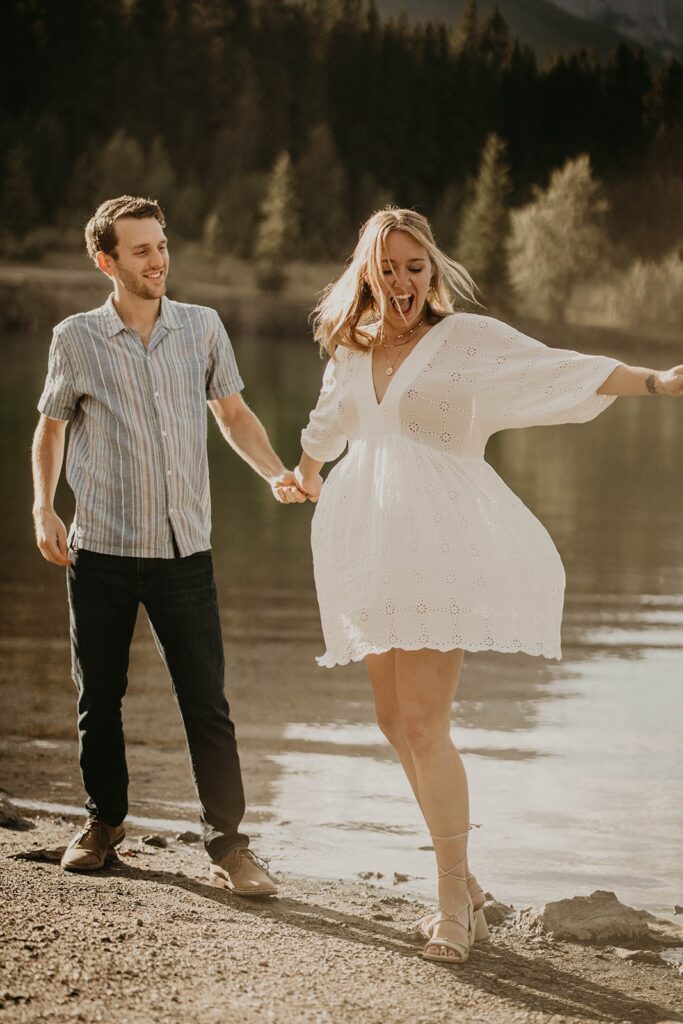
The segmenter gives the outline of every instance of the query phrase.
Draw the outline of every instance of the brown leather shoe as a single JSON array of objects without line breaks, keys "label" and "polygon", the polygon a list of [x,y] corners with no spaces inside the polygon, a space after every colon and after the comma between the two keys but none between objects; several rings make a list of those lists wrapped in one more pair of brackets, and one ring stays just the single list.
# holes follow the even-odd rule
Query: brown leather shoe
[{"label": "brown leather shoe", "polygon": [[108,857],[116,846],[125,838],[125,830],[123,824],[112,827],[95,818],[89,818],[85,825],[73,838],[68,845],[61,859],[61,867],[66,870],[77,871],[87,871],[96,870],[103,867]]},{"label": "brown leather shoe", "polygon": [[266,865],[247,847],[238,847],[228,851],[220,861],[211,863],[209,870],[209,877],[214,886],[226,888],[239,896],[272,896],[277,894],[278,886],[265,869]]}]

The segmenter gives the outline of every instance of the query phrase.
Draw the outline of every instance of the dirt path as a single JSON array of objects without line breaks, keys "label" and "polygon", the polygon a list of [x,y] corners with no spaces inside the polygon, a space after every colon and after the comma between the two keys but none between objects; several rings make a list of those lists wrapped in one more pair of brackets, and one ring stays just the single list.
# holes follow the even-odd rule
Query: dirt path
[{"label": "dirt path", "polygon": [[34,830],[20,832],[0,829],[2,972],[0,976],[0,1022],[72,1021],[135,1024],[155,1022],[243,1024],[404,1024],[497,1024],[683,1020],[674,1008],[683,1005],[681,980],[673,968],[626,962],[610,952],[540,939],[526,940],[507,926],[494,930],[492,942],[478,944],[467,964],[454,969],[424,962],[408,928],[422,907],[375,886],[284,879],[280,899],[267,901],[244,900],[207,885],[203,851],[170,839],[165,850],[142,845],[139,830],[130,830],[117,863],[94,875],[69,875],[47,860],[13,859],[16,853],[63,846],[73,831],[73,822],[48,816],[36,818]]}]

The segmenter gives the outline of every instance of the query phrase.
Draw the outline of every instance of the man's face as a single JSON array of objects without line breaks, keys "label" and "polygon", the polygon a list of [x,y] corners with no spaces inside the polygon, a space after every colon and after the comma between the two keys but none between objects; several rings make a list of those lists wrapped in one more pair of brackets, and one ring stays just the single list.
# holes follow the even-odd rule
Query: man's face
[{"label": "man's face", "polygon": [[144,218],[122,217],[116,220],[114,225],[117,242],[115,255],[106,257],[106,271],[118,282],[121,289],[137,297],[151,300],[158,299],[165,294],[169,262],[168,243],[161,225],[153,216]]}]

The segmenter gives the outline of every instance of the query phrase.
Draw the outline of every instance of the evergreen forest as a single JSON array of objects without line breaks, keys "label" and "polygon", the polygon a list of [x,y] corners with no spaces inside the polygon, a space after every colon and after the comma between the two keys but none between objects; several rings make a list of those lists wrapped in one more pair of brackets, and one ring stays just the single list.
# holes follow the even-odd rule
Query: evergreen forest
[{"label": "evergreen forest", "polygon": [[[371,0],[61,0],[15,0],[0,6],[0,93],[2,97],[0,192],[2,243],[6,252],[41,229],[66,240],[103,198],[124,192],[149,194],[162,202],[175,237],[201,241],[212,249],[250,258],[269,253],[262,279],[275,283],[277,258],[340,259],[350,250],[363,217],[388,202],[415,207],[432,218],[439,243],[457,257],[462,248],[485,286],[515,287],[515,260],[524,269],[526,235],[540,229],[553,253],[565,246],[566,203],[577,205],[600,235],[586,254],[585,273],[594,265],[631,272],[636,261],[679,261],[683,234],[683,65],[673,58],[654,67],[639,50],[623,45],[610,55],[584,51],[564,54],[541,66],[531,48],[512,36],[499,11],[482,18],[472,0],[458,26],[381,18]],[[553,188],[560,198],[547,213]]]}]

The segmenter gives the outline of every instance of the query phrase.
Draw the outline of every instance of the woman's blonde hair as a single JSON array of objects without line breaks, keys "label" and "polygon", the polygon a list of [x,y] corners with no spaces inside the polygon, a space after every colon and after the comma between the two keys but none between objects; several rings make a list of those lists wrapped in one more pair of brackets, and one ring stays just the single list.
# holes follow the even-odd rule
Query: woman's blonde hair
[{"label": "woman's blonde hair", "polygon": [[425,320],[433,325],[454,311],[454,303],[458,300],[477,304],[474,282],[463,266],[448,256],[437,247],[428,219],[413,210],[389,206],[374,213],[361,228],[357,245],[343,273],[325,289],[312,315],[314,334],[322,353],[327,352],[332,358],[338,345],[368,352],[376,338],[367,326],[383,318],[387,307],[387,299],[382,284],[382,261],[387,259],[386,241],[390,231],[399,230],[408,233],[426,250],[431,264],[431,279],[425,306]]}]

